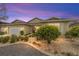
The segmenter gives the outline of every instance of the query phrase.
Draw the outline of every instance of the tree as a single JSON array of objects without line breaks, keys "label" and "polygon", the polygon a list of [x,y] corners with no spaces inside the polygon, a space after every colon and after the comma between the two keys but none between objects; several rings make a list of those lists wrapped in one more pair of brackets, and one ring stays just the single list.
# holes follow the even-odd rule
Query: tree
[{"label": "tree", "polygon": [[52,40],[56,40],[56,39],[60,34],[60,33],[57,27],[55,26],[49,25],[45,25],[43,26],[42,26],[38,29],[37,30],[35,34],[36,35],[38,39],[45,40],[46,40],[48,44],[50,44]]},{"label": "tree", "polygon": [[[7,19],[8,17],[6,15],[6,7],[4,3],[1,3],[0,6],[0,24],[4,22],[3,21]],[[1,24],[0,26],[0,31],[1,29]]]},{"label": "tree", "polygon": [[79,38],[79,26],[74,26],[72,27],[71,27],[67,33],[65,35],[66,38],[73,38],[71,39],[75,38],[73,39]]},{"label": "tree", "polygon": [[6,14],[7,10],[6,8],[6,4],[2,3],[0,5],[0,21],[5,20],[8,18]]}]

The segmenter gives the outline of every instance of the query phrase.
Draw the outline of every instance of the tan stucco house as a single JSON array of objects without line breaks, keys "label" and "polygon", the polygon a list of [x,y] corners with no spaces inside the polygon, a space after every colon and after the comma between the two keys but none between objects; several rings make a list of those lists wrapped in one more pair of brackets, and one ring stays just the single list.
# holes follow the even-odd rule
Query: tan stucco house
[{"label": "tan stucco house", "polygon": [[40,26],[45,25],[53,25],[57,26],[61,33],[62,34],[64,34],[68,29],[71,22],[73,22],[73,21],[68,19],[62,18],[56,18],[54,17],[49,19],[43,20],[38,18],[34,18],[31,20],[27,22],[22,21],[20,20],[16,20],[10,23],[1,22],[0,25],[0,31],[2,31],[6,33],[8,35],[13,35],[11,34],[20,35],[20,31],[24,31],[25,34],[31,33],[37,30]]}]

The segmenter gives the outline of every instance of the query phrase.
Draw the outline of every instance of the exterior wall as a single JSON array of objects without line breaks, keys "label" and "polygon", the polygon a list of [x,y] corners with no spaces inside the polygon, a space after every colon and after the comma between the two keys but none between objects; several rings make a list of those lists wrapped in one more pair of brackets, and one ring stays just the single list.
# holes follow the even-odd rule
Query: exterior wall
[{"label": "exterior wall", "polygon": [[[11,35],[10,30],[13,29],[18,28],[20,32],[21,30],[24,31],[25,34],[27,34],[31,32],[31,30],[32,32],[31,27],[24,25],[23,26],[21,25],[18,26],[16,25],[12,26],[2,26],[1,29],[4,33],[5,31],[7,35]],[[19,34],[21,33],[17,34],[15,35],[21,35]]]},{"label": "exterior wall", "polygon": [[1,31],[5,32],[8,36],[8,27],[7,26],[3,26],[2,28],[1,26]]},{"label": "exterior wall", "polygon": [[39,24],[41,25],[34,26],[36,30],[41,26],[46,25],[52,25],[57,26],[60,31],[60,23],[45,23],[43,24]]},{"label": "exterior wall", "polygon": [[59,23],[49,23],[43,24],[39,26],[35,26],[36,30],[41,26],[44,25],[52,25],[57,26],[62,35],[66,33],[69,27],[69,23],[67,23],[63,22],[65,23],[61,22]]},{"label": "exterior wall", "polygon": [[[56,23],[45,23],[41,24],[41,22],[38,26],[38,24],[30,26],[24,25],[17,25],[7,26],[3,26],[1,27],[2,31],[6,32],[7,35],[11,35],[10,30],[12,28],[18,28],[20,31],[23,30],[25,34],[31,33],[35,30],[36,32],[36,28],[37,30],[40,26],[45,25],[53,25],[57,26],[61,33],[62,34],[66,34],[64,33],[68,30],[69,26],[69,23],[67,22],[59,22],[61,23],[58,22]],[[18,33],[18,35],[19,35],[19,34]]]},{"label": "exterior wall", "polygon": [[61,34],[65,34],[69,28],[69,23],[61,23],[60,26],[60,30]]},{"label": "exterior wall", "polygon": [[32,20],[28,23],[37,23],[41,21],[42,20],[36,19]]},{"label": "exterior wall", "polygon": [[52,25],[58,27],[59,31],[60,29],[60,23],[47,23],[47,25]]},{"label": "exterior wall", "polygon": [[[23,26],[9,26],[9,30],[8,28],[9,33],[8,31],[9,35],[13,34],[11,33],[12,31],[12,29],[18,29],[20,31],[18,32],[23,31],[25,30]],[[21,33],[16,33],[16,35],[19,35]]]},{"label": "exterior wall", "polygon": [[[23,26],[25,25],[21,26],[22,25],[18,26],[9,26],[9,30],[12,28],[17,28],[21,31],[24,31],[24,34],[27,34],[31,32],[31,30],[29,26]],[[19,33],[18,35],[20,35]],[[9,33],[10,35],[10,32]]]},{"label": "exterior wall", "polygon": [[25,30],[26,34],[31,33],[32,33],[32,27],[30,26],[25,26]]}]

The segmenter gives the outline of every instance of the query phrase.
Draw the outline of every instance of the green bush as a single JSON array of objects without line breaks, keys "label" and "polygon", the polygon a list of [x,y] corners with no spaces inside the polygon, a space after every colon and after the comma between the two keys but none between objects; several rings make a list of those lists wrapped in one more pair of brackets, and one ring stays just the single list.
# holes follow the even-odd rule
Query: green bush
[{"label": "green bush", "polygon": [[19,36],[19,38],[22,42],[24,40],[24,36]]},{"label": "green bush", "polygon": [[17,41],[21,40],[19,38],[19,36],[17,36],[16,41]]},{"label": "green bush", "polygon": [[19,39],[22,41],[28,41],[28,37],[26,36],[19,36]]},{"label": "green bush", "polygon": [[28,37],[26,35],[24,38],[25,43],[26,42],[28,41]]},{"label": "green bush", "polygon": [[11,35],[10,42],[11,43],[15,43],[17,40],[19,38],[15,35]]},{"label": "green bush", "polygon": [[24,31],[20,31],[20,34],[23,35],[24,35]]},{"label": "green bush", "polygon": [[34,37],[35,35],[35,33],[32,33],[26,36],[30,37]]},{"label": "green bush", "polygon": [[69,31],[65,33],[65,37],[68,38],[72,38],[71,33]]},{"label": "green bush", "polygon": [[2,37],[0,37],[0,44],[4,38]]},{"label": "green bush", "polygon": [[68,32],[66,32],[65,37],[68,38],[79,38],[79,26],[74,26],[70,28]]},{"label": "green bush", "polygon": [[4,35],[6,33],[4,32],[0,32],[0,35]]},{"label": "green bush", "polygon": [[1,41],[2,43],[6,43],[9,42],[10,37],[8,36],[6,36],[2,38]]},{"label": "green bush", "polygon": [[27,33],[24,35],[30,35],[32,33]]},{"label": "green bush", "polygon": [[42,39],[47,40],[48,43],[50,44],[52,40],[55,40],[60,34],[60,33],[57,27],[56,26],[48,25],[43,25],[45,26],[41,26],[36,32],[35,35],[36,35],[38,39]]}]

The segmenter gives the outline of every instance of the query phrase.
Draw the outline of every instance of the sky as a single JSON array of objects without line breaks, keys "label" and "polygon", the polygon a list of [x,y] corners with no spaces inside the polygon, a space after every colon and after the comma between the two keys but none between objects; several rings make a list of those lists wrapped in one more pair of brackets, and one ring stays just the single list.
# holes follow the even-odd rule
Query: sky
[{"label": "sky", "polygon": [[7,13],[8,19],[5,21],[11,22],[17,19],[25,21],[28,21],[36,17],[43,19],[47,19],[53,17],[67,18],[79,18],[79,4],[77,3],[6,3]]}]

